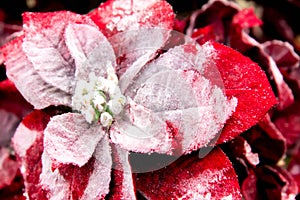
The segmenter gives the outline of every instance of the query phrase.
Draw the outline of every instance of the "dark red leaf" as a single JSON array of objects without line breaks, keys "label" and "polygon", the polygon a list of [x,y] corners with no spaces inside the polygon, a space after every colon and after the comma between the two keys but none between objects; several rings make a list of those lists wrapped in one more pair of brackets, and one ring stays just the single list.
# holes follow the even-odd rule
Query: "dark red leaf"
[{"label": "dark red leaf", "polygon": [[[225,42],[227,36],[230,29],[230,23],[233,17],[239,10],[238,6],[234,3],[230,1],[218,0],[213,0],[215,1],[210,1],[206,4],[201,9],[194,11],[190,18],[190,22],[189,26],[187,30],[187,35],[192,36],[194,32],[200,29],[201,36],[208,39],[212,39],[214,38],[219,42]],[[211,27],[209,32],[206,31],[207,27]]]},{"label": "dark red leaf", "polygon": [[278,129],[282,134],[285,138],[287,142],[287,145],[290,146],[294,145],[300,138],[300,117],[299,113],[300,109],[300,102],[297,101],[288,108],[283,111],[277,112],[274,116],[274,123]]},{"label": "dark red leaf", "polygon": [[249,144],[243,137],[239,136],[234,139],[235,140],[229,141],[226,145],[228,146],[226,147],[230,149],[229,153],[231,157],[237,161],[242,162],[244,162],[241,164],[245,164],[251,167],[255,167],[258,163],[259,165],[259,160],[258,153],[253,153],[252,150],[251,146]]},{"label": "dark red leaf", "polygon": [[263,43],[263,48],[265,52],[273,58],[279,68],[284,68],[291,69],[299,66],[299,62],[300,60],[299,55],[296,54],[294,50],[292,45],[287,42],[283,42],[278,40],[272,40],[274,41],[270,41]]},{"label": "dark red leaf", "polygon": [[242,185],[242,190],[245,200],[262,200],[266,199],[279,200],[293,200],[298,193],[298,189],[296,183],[289,173],[284,169],[277,166],[262,166],[257,168],[253,171],[251,171],[248,177],[244,181]]},{"label": "dark red leaf", "polygon": [[253,151],[258,153],[260,158],[260,162],[266,164],[275,164],[283,157],[286,152],[286,141],[284,137],[282,135],[280,131],[279,131],[271,120],[269,115],[267,115],[259,122],[259,126],[254,127],[243,135],[244,138],[248,141],[251,146],[253,150]]},{"label": "dark red leaf", "polygon": [[32,110],[32,106],[27,102],[19,92],[13,83],[9,80],[5,80],[0,82],[0,108],[12,113],[16,114],[20,119],[22,118],[26,115]]},{"label": "dark red leaf", "polygon": [[242,199],[241,197],[239,185],[236,175],[231,163],[223,152],[218,148],[216,148],[205,157],[201,159],[196,155],[192,154],[182,157],[167,167],[153,172],[137,174],[137,188],[146,198],[158,200],[165,199],[220,199],[224,198],[233,199]]}]

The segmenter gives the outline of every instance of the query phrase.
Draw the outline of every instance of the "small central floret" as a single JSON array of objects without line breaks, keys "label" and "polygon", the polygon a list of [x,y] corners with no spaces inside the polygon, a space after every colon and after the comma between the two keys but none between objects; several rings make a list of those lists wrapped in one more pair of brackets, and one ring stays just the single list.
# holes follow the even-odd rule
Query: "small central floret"
[{"label": "small central floret", "polygon": [[89,74],[89,81],[79,80],[76,85],[75,93],[72,99],[72,105],[74,110],[80,111],[85,118],[88,123],[99,121],[103,127],[107,127],[111,126],[115,116],[119,114],[122,110],[126,102],[126,96],[122,95],[120,89],[118,85],[118,79],[112,67],[107,70],[107,78],[100,77],[96,77],[94,72]]}]

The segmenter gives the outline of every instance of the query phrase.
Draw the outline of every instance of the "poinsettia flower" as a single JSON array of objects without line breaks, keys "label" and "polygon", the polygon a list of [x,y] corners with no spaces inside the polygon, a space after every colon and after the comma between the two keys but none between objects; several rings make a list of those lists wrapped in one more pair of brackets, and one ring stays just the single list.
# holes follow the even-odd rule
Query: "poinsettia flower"
[{"label": "poinsettia flower", "polygon": [[[154,0],[142,5],[140,1],[115,1],[107,2],[88,15],[84,16],[65,11],[49,13],[25,13],[23,17],[24,23],[23,35],[9,43],[2,50],[5,57],[8,77],[12,80],[23,95],[36,109],[43,109],[50,106],[66,106],[73,109],[73,113],[65,110],[61,113],[50,114],[44,111],[35,111],[24,119],[14,136],[14,147],[18,156],[26,185],[26,191],[30,198],[58,198],[91,199],[109,197],[114,198],[118,192],[126,199],[135,199],[135,190],[128,158],[128,151],[142,153],[164,153],[174,155],[187,154],[209,144],[224,126],[219,143],[230,140],[257,123],[276,102],[268,81],[260,67],[247,58],[227,47],[216,43],[207,43],[201,46],[189,41],[175,45],[170,41],[169,32],[173,25],[174,15],[170,6],[164,1]],[[191,192],[200,197],[240,198],[238,185],[231,165],[220,150],[216,150],[211,156],[200,161],[205,163],[215,158],[220,161],[212,176],[188,177],[195,180],[202,179],[203,184],[215,176],[224,175],[225,179],[219,183],[214,181],[215,187],[221,188],[227,178],[236,186],[224,193],[212,188],[200,188]],[[159,51],[167,44],[171,46],[166,52]],[[31,174],[32,163],[38,163]],[[210,164],[203,171],[209,172]],[[157,26],[161,29],[148,29]],[[110,181],[115,184],[110,188]],[[146,14],[146,10],[153,11]],[[224,83],[225,93],[222,87]]]}]

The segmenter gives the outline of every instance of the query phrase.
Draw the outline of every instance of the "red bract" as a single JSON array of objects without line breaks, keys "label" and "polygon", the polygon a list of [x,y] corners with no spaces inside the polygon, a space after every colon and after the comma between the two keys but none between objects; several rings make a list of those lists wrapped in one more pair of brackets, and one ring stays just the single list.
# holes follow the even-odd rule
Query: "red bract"
[{"label": "red bract", "polygon": [[193,154],[181,158],[166,168],[153,172],[137,175],[137,188],[146,198],[159,200],[164,199],[241,199],[241,195],[239,191],[239,184],[234,170],[231,163],[223,152],[218,148],[216,148],[205,157],[202,159]]},{"label": "red bract", "polygon": [[276,100],[272,90],[270,87],[266,76],[260,67],[249,59],[245,57],[241,54],[229,48],[219,44],[213,43],[217,53],[213,55],[213,59],[220,72],[224,82],[226,95],[230,98],[232,96],[238,98],[238,105],[236,110],[226,124],[219,139],[219,143],[229,140],[238,135],[242,132],[248,129],[259,121],[276,102]]}]

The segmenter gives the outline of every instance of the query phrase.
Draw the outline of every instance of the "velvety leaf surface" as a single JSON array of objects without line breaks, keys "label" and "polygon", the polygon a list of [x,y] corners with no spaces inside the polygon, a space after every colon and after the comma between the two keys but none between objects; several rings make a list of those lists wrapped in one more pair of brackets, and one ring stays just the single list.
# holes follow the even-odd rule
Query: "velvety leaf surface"
[{"label": "velvety leaf surface", "polygon": [[52,117],[45,130],[44,135],[44,143],[45,149],[47,153],[53,162],[54,166],[62,164],[72,164],[77,165],[80,167],[84,165],[91,158],[98,143],[105,133],[101,128],[98,123],[91,124],[87,123],[85,118],[83,115],[76,113],[67,113],[65,114],[59,115]]},{"label": "velvety leaf surface", "polygon": [[[217,43],[206,43],[203,48],[211,52],[212,59],[218,68],[221,74],[224,83],[226,95],[228,98],[235,97],[238,99],[238,104],[235,111],[229,120],[228,119],[218,141],[220,143],[227,141],[238,135],[257,123],[276,102],[275,97],[267,78],[265,74],[259,66],[248,58],[230,48]],[[213,46],[213,50],[211,50],[211,46]]]},{"label": "velvety leaf surface", "polygon": [[218,148],[216,148],[205,157],[201,159],[196,155],[192,154],[185,156],[163,169],[149,173],[137,174],[137,188],[146,198],[158,200],[163,199],[242,199],[241,197],[239,185],[236,175],[231,163],[223,152]]},{"label": "velvety leaf surface", "polygon": [[[120,78],[120,85],[125,89],[132,80],[138,71],[143,67],[149,62],[157,56],[159,49],[163,48],[168,39],[170,35],[170,30],[154,28],[140,28],[142,29],[122,32],[115,35],[109,38],[109,40],[114,49],[117,59],[117,73]],[[126,71],[125,76],[123,73]]]},{"label": "velvety leaf surface", "polygon": [[[211,74],[218,73],[217,69],[204,64],[209,59],[201,47],[190,44],[186,44],[172,49],[144,67],[139,69],[134,75],[124,93],[130,99],[128,107],[124,112],[122,116],[117,116],[116,120],[111,129],[111,138],[113,142],[128,150],[145,153],[152,152],[156,152],[172,154],[188,153],[206,145],[216,136],[226,121],[234,110],[236,105],[236,100],[233,96],[229,101],[226,97],[219,83],[210,77]],[[124,90],[123,86],[121,81],[121,89]],[[127,70],[123,76],[127,76]]]},{"label": "velvety leaf surface", "polygon": [[77,24],[73,23],[68,25],[65,32],[65,38],[67,46],[71,54],[75,61],[76,65],[76,80],[88,80],[89,73],[94,72],[96,76],[101,76],[105,78],[108,67],[115,67],[115,63],[116,59],[113,50],[111,46],[104,35],[99,31],[97,27],[86,24]]},{"label": "velvety leaf surface", "polygon": [[9,43],[2,47],[1,51],[3,52],[5,59],[6,70],[8,78],[12,81],[23,96],[23,97],[37,109],[45,108],[51,105],[71,105],[71,99],[70,95],[51,85],[45,82],[35,70],[32,64],[28,59],[22,49],[23,36],[15,39]]},{"label": "velvety leaf surface", "polygon": [[44,81],[53,86],[58,88],[67,93],[71,93],[74,85],[75,71],[75,63],[67,48],[64,37],[66,26],[71,23],[75,23],[94,24],[88,17],[65,11],[59,11],[61,12],[43,13],[23,13],[24,40],[22,46],[25,53],[28,58],[32,63],[34,68]]},{"label": "velvety leaf surface", "polygon": [[166,29],[171,29],[173,25],[174,21],[174,14],[172,8],[166,1],[162,0],[110,0],[98,6],[99,7],[88,14],[91,18],[99,27],[106,36],[111,36],[119,32],[130,30],[136,30],[142,28],[148,28],[152,27]]}]

